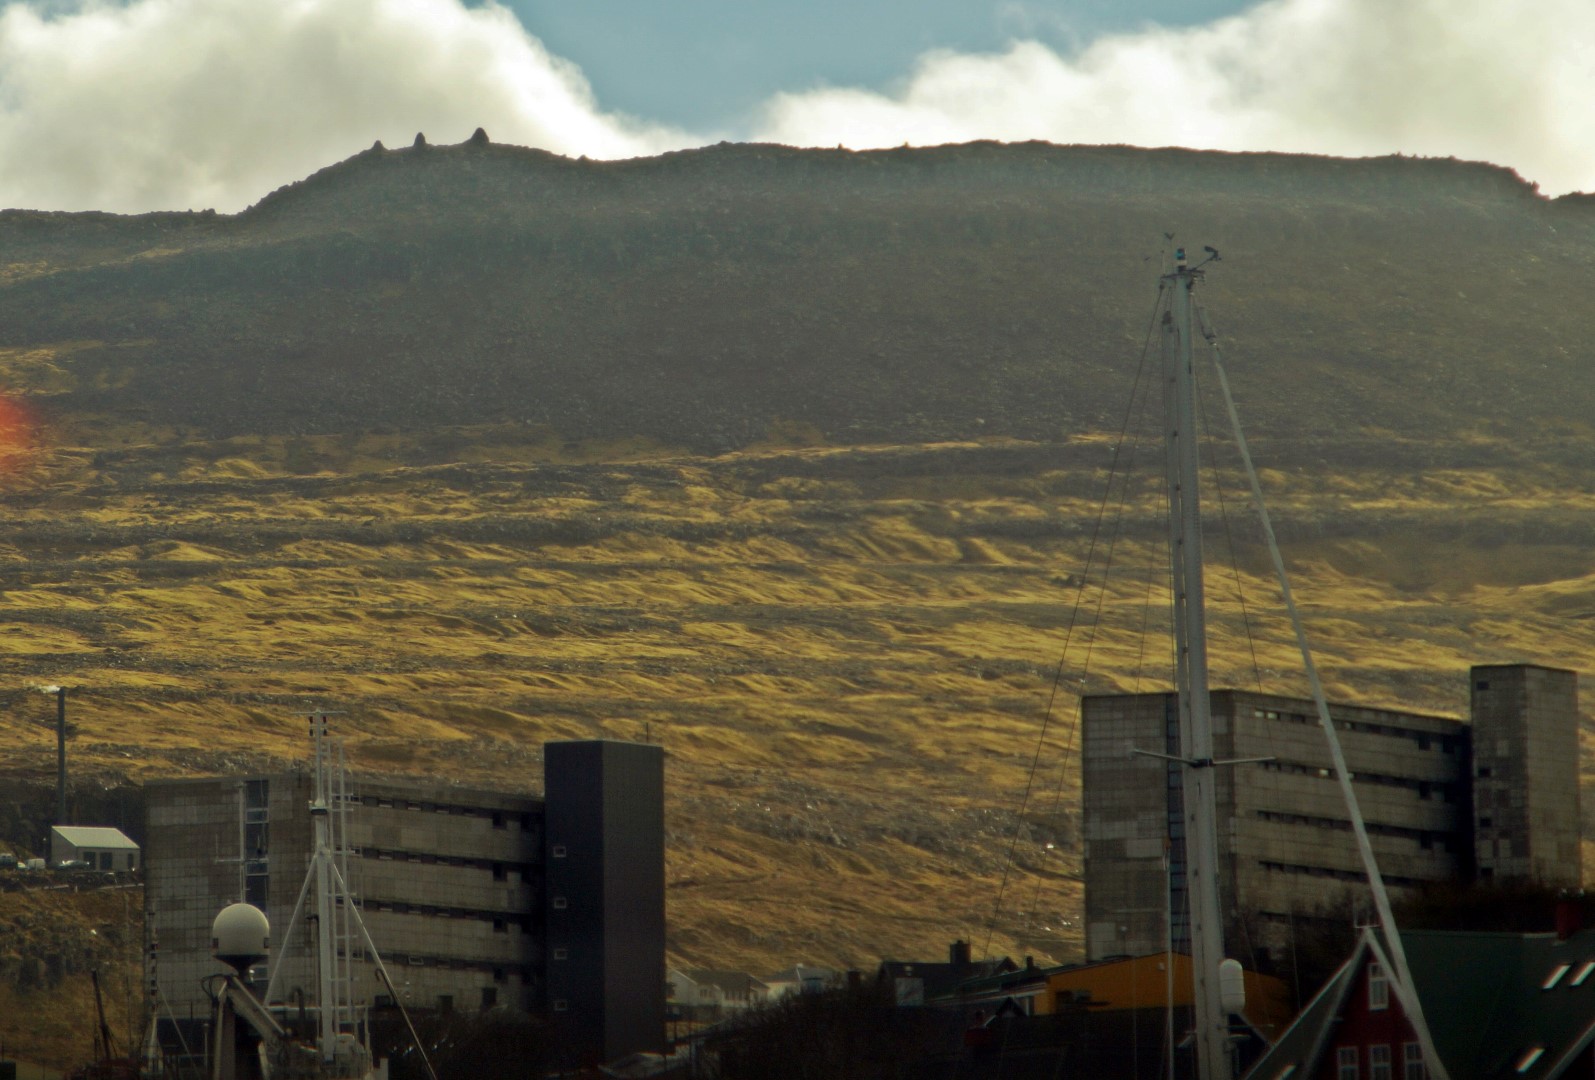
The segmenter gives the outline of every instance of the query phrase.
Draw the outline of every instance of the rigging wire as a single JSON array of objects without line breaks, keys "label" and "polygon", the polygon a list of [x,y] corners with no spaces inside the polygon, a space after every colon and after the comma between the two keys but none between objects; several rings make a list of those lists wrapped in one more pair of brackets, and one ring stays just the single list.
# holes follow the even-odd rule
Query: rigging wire
[{"label": "rigging wire", "polygon": [[1271,521],[1229,387],[1217,336],[1203,310],[1198,307],[1203,335],[1207,340],[1238,450],[1244,463],[1256,511],[1280,585],[1283,602],[1290,618],[1322,730],[1332,758],[1336,778],[1349,814],[1361,861],[1377,908],[1385,948],[1393,968],[1391,985],[1417,1034],[1427,1069],[1438,1080],[1448,1080],[1448,1072],[1436,1053],[1433,1038],[1413,983],[1404,948],[1378,864],[1372,848],[1344,754],[1331,717],[1322,684],[1299,615]]},{"label": "rigging wire", "polygon": [[[1119,474],[1119,462],[1135,398],[1133,391],[1114,449],[1110,467],[1107,488],[1099,505],[1087,551],[1086,564],[1082,572],[1065,631],[1063,646],[1054,673],[1026,783],[1015,816],[1014,828],[1003,863],[1003,870],[981,952],[983,959],[989,958],[991,944],[1013,870],[1025,812],[1029,804],[1061,685],[1065,666],[1110,497],[1114,477]],[[1139,386],[1146,366],[1146,358],[1167,287],[1166,283],[1160,281],[1136,373],[1135,385]]]},{"label": "rigging wire", "polygon": [[[1098,592],[1091,633],[1082,667],[1083,674],[1090,671],[1096,642],[1101,629],[1109,584],[1115,564],[1118,542],[1123,536],[1123,527],[1130,496],[1130,478],[1134,472],[1135,459],[1141,445],[1138,437],[1131,440],[1128,458],[1120,474],[1119,498],[1115,509],[1108,548],[1103,567],[1102,585]],[[1057,819],[1069,770],[1069,748],[1073,746],[1080,719],[1079,700],[1076,696],[1074,709],[1063,739],[1064,752],[1058,768],[1057,780],[1048,812],[1053,821]],[[1142,380],[1145,358],[1144,351],[1131,396],[1132,412],[1138,395],[1143,423],[1150,392],[1149,381]],[[1038,908],[1045,878],[1038,874],[1029,912],[1032,917]],[[1121,434],[1121,443],[1128,431],[1141,429],[1131,428],[1128,416]]]},{"label": "rigging wire", "polygon": [[[1230,518],[1228,513],[1224,487],[1216,459],[1216,450],[1210,448],[1207,463],[1213,489],[1218,499],[1221,524],[1235,588],[1235,595],[1241,611],[1242,623],[1251,659],[1255,684],[1259,693],[1263,691],[1262,677],[1250,612],[1247,605]],[[1207,416],[1205,399],[1199,391],[1195,396],[1201,415],[1203,431],[1211,431],[1212,427]],[[1199,302],[1197,306],[1205,320],[1206,315]],[[1197,373],[1193,369],[1193,379],[1200,385]]]}]

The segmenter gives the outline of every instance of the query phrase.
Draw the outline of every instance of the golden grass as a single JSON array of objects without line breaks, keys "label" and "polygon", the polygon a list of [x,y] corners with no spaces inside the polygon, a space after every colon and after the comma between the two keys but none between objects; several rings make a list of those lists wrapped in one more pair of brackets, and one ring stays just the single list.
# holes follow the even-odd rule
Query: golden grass
[{"label": "golden grass", "polygon": [[[60,433],[85,440],[38,454],[1,523],[0,621],[10,701],[0,721],[0,747],[34,768],[48,768],[47,699],[26,689],[44,681],[70,685],[79,766],[140,777],[218,768],[233,760],[304,757],[302,714],[332,708],[357,766],[516,786],[533,782],[542,741],[577,736],[655,739],[667,749],[670,953],[679,962],[767,971],[796,962],[873,966],[881,956],[936,959],[960,935],[993,952],[1065,960],[1080,950],[1074,695],[1085,689],[1147,689],[1167,682],[1161,535],[1155,498],[1135,499],[1103,592],[1105,536],[1087,565],[1101,438],[1058,444],[1055,465],[1015,470],[1041,448],[1002,441],[895,448],[814,447],[808,437],[707,460],[638,444],[571,446],[534,430],[480,429],[455,434],[478,450],[433,463],[407,438],[173,440],[93,422]],[[1270,478],[1277,521],[1319,520],[1333,499],[1339,527],[1291,545],[1296,587],[1331,695],[1430,711],[1465,713],[1467,664],[1517,658],[1579,668],[1595,643],[1595,569],[1561,526],[1588,511],[1592,493],[1506,473],[1459,469],[1407,481],[1370,470],[1339,473],[1329,488],[1283,472]],[[1236,553],[1251,621],[1243,624],[1225,551],[1213,550],[1214,684],[1304,693],[1298,657],[1255,544]],[[1514,537],[1494,547],[1446,538],[1456,517],[1480,518],[1480,502],[1498,500]],[[1061,657],[1063,677],[1017,840],[1018,813]],[[96,467],[94,446],[131,448]]]}]

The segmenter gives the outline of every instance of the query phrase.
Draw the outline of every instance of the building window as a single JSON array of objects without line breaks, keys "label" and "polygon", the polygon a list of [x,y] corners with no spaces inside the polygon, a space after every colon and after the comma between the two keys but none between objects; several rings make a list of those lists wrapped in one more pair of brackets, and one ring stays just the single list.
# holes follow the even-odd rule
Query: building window
[{"label": "building window", "polygon": [[553,1003],[553,1011],[558,1012],[565,1012],[569,1010],[569,1004],[567,999],[555,999]]},{"label": "building window", "polygon": [[1370,1011],[1377,1011],[1387,1009],[1389,1002],[1389,986],[1388,979],[1380,963],[1370,963],[1368,970],[1368,1007]]},{"label": "building window", "polygon": [[493,918],[493,932],[498,933],[507,933],[507,923],[505,919],[501,918]]},{"label": "building window", "polygon": [[1493,774],[1492,768],[1488,766],[1482,766],[1477,769],[1477,778],[1491,778]]},{"label": "building window", "polygon": [[1414,1042],[1404,1043],[1404,1073],[1403,1080],[1428,1080],[1428,1074],[1424,1062],[1421,1044]]},{"label": "building window", "polygon": [[481,990],[481,1009],[486,1010],[491,1009],[495,1007],[497,1002],[497,992],[496,987],[483,987]]},{"label": "building window", "polygon": [[1392,1080],[1392,1057],[1390,1045],[1374,1045],[1369,1048],[1370,1062],[1370,1080]]},{"label": "building window", "polygon": [[552,898],[551,905],[554,909],[562,910],[567,908],[568,904],[567,899],[562,896],[557,896]]},{"label": "building window", "polygon": [[552,958],[557,961],[568,960],[568,949],[563,947],[557,947],[552,950]]},{"label": "building window", "polygon": [[1337,1080],[1359,1080],[1358,1047],[1338,1047],[1337,1052]]},{"label": "building window", "polygon": [[552,858],[562,859],[567,857],[567,849],[565,845],[553,845],[551,851]]}]

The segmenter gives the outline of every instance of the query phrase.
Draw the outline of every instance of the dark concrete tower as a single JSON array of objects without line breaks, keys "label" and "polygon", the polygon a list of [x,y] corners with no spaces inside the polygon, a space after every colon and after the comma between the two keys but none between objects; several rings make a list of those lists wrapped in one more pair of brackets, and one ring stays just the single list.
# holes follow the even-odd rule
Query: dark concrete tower
[{"label": "dark concrete tower", "polygon": [[1471,702],[1476,862],[1480,878],[1534,881],[1545,885],[1575,887],[1581,884],[1579,718],[1575,672],[1527,664],[1474,666],[1471,672]]},{"label": "dark concrete tower", "polygon": [[545,960],[548,1012],[565,1042],[584,1062],[610,1061],[632,1052],[661,1050],[664,1042],[665,963],[663,753],[659,746],[611,741],[550,742],[545,748],[546,850],[545,858],[547,947]]}]

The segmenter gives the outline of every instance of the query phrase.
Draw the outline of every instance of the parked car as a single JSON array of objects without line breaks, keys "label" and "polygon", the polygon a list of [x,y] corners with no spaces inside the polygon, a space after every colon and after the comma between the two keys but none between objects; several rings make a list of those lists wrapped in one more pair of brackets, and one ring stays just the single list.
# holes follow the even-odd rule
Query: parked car
[{"label": "parked car", "polygon": [[55,864],[52,869],[58,872],[79,872],[93,869],[92,864],[83,860],[63,860]]},{"label": "parked car", "polygon": [[9,853],[0,853],[0,870],[13,870],[17,868],[19,864],[16,855]]}]

